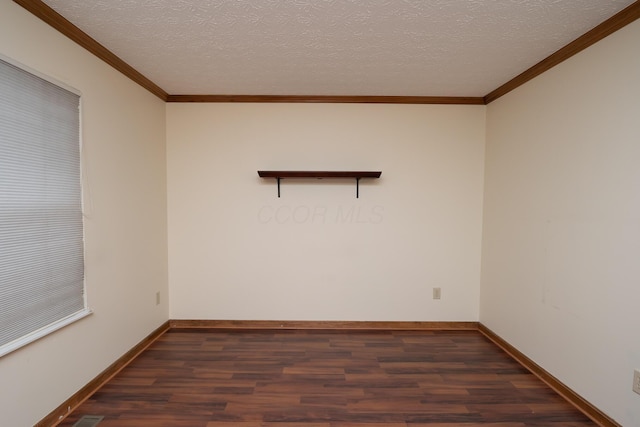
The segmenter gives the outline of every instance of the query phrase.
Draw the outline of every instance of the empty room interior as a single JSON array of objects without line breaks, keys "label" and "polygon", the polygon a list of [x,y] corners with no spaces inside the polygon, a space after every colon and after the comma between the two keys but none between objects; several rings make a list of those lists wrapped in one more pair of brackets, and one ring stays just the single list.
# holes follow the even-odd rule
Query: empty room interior
[{"label": "empty room interior", "polygon": [[[134,404],[123,405],[121,420],[103,412],[102,426],[383,426],[640,426],[640,361],[640,1],[402,1],[137,1],[0,0],[0,60],[77,91],[80,104],[84,315],[80,319],[0,356],[0,425],[10,427],[68,425],[100,386],[126,385],[126,369],[160,363],[172,340],[187,349],[202,338],[198,357],[241,362],[250,355],[254,369],[263,357],[288,356],[298,364],[269,365],[269,374],[321,375],[348,382],[329,393],[302,396],[317,420],[268,410],[284,403],[275,392],[263,392],[265,417],[253,407],[242,420],[242,392],[212,406],[203,401],[186,404],[185,418],[171,418],[125,419]],[[530,375],[577,412],[578,422],[565,421],[560,412],[541,422],[531,414],[500,419],[501,409],[537,407],[524,401],[483,400],[461,385],[446,385],[447,373],[435,370],[412,385],[444,380],[434,394],[456,389],[450,400],[429,400],[429,392],[407,385],[358,395],[348,384],[357,360],[378,361],[378,382],[407,367],[425,369],[418,351],[431,351],[422,337],[435,339],[432,364],[447,346],[462,345],[456,356],[477,347],[488,363],[513,363],[513,372]],[[297,336],[316,346],[340,347],[339,359],[310,366],[314,350],[303,350]],[[391,355],[391,342],[409,345],[409,360]],[[430,417],[453,402],[462,418]],[[403,408],[403,392],[424,394],[415,407]],[[8,279],[0,277],[0,304],[12,304],[5,289]],[[200,411],[209,413],[209,423],[194,423]],[[350,343],[351,334],[374,341]],[[210,374],[211,387],[224,378]],[[0,275],[8,260],[0,257]],[[152,408],[177,404],[170,400]]]}]

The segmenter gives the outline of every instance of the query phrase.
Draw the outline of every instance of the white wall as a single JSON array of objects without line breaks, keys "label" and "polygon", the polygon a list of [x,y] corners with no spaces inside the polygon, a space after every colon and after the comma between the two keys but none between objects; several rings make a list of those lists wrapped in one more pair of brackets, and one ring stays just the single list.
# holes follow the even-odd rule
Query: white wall
[{"label": "white wall", "polygon": [[480,318],[482,322],[581,395],[625,426],[640,426],[640,396],[631,392],[633,369],[640,369],[640,104],[640,54],[640,20],[628,26],[488,106],[481,306]]},{"label": "white wall", "polygon": [[[87,176],[84,189],[86,211],[86,280],[89,305],[95,314],[0,359],[0,424],[4,426],[29,426],[40,420],[168,318],[167,287],[165,116],[165,104],[12,2],[0,1],[0,53],[82,91],[83,119],[84,166]],[[164,303],[155,305],[155,291],[163,292]]]},{"label": "white wall", "polygon": [[[304,104],[168,104],[167,109],[169,233],[170,318],[181,319],[348,320],[476,321],[478,315],[485,106]],[[355,180],[282,180],[282,197],[278,200],[275,179],[259,179],[256,170],[382,170],[380,180],[361,180],[360,199],[355,199]],[[442,286],[442,301],[433,301],[431,289]]]}]

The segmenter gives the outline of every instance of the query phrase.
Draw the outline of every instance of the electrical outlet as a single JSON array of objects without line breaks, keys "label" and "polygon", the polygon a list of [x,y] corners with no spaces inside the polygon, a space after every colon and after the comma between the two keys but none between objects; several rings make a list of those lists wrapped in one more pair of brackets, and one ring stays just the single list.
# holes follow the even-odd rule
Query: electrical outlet
[{"label": "electrical outlet", "polygon": [[636,369],[635,371],[634,369],[633,391],[636,393],[640,394],[640,370]]},{"label": "electrical outlet", "polygon": [[160,303],[160,292],[158,292],[160,291],[156,292],[156,305],[159,305]]},{"label": "electrical outlet", "polygon": [[441,299],[441,288],[439,287],[434,287],[433,290],[433,298],[434,300],[438,300]]}]

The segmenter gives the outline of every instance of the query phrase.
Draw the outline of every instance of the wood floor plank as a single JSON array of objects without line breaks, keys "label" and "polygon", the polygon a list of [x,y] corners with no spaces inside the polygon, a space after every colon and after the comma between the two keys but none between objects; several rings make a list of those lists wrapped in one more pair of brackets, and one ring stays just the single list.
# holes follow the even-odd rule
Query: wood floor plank
[{"label": "wood floor plank", "polygon": [[101,415],[105,417],[98,427],[188,426],[193,427],[463,427],[592,427],[596,425],[477,331],[345,331],[300,330],[220,331],[200,330],[171,330],[159,339],[62,422],[60,427],[71,427],[82,415]]}]

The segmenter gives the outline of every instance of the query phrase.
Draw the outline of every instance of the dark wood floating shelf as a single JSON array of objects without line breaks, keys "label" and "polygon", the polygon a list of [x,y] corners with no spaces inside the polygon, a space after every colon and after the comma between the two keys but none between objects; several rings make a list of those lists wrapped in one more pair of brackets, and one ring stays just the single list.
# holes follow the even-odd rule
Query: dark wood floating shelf
[{"label": "dark wood floating shelf", "polygon": [[280,180],[284,178],[314,178],[318,179],[327,178],[356,178],[356,197],[359,198],[359,180],[362,178],[380,178],[382,171],[258,171],[258,176],[265,178],[275,178],[277,181],[278,193],[278,197],[280,197]]}]

